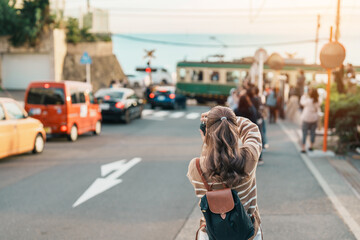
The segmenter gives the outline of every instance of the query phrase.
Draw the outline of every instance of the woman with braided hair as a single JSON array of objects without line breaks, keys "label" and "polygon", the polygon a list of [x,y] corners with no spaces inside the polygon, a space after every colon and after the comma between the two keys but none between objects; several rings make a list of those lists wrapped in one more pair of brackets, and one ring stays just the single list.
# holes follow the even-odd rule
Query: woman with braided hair
[{"label": "woman with braided hair", "polygon": [[[206,125],[205,136],[202,132],[203,144],[202,152],[200,158],[200,165],[204,176],[214,190],[222,189],[226,186],[236,191],[244,208],[250,217],[254,222],[255,234],[249,239],[262,240],[262,234],[260,226],[261,221],[257,203],[256,176],[256,168],[262,147],[260,131],[256,125],[248,119],[243,117],[236,117],[234,113],[230,108],[218,106],[213,108],[208,112],[202,114],[201,119]],[[203,183],[196,166],[196,158],[193,158],[189,165],[187,176],[195,189],[196,196],[202,198],[207,191]],[[205,220],[201,218],[200,223],[201,228],[200,235],[202,236],[206,235]]]}]

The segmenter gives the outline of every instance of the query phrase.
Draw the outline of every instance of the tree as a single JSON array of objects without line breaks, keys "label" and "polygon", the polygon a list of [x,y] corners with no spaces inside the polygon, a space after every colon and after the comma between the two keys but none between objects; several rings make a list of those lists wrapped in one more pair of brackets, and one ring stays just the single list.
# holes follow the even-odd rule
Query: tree
[{"label": "tree", "polygon": [[15,33],[17,17],[16,10],[14,7],[15,2],[11,5],[9,5],[9,0],[0,0],[0,36],[11,35],[14,31]]}]

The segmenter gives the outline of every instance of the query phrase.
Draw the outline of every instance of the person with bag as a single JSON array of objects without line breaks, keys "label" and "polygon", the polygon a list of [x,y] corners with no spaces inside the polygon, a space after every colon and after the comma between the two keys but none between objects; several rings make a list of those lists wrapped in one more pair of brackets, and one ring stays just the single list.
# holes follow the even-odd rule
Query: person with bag
[{"label": "person with bag", "polygon": [[257,204],[256,171],[258,160],[262,149],[261,136],[258,127],[248,119],[243,117],[236,117],[233,111],[226,107],[217,106],[213,108],[208,112],[202,114],[201,120],[205,127],[201,132],[203,140],[203,148],[200,158],[195,158],[190,161],[187,175],[191,184],[195,189],[196,196],[200,198],[200,204],[201,210],[204,216],[200,221],[200,227],[195,237],[201,240],[205,239],[216,240],[262,240],[262,232],[260,227],[261,221],[259,211]]},{"label": "person with bag", "polygon": [[302,96],[300,100],[300,104],[303,106],[303,110],[301,114],[302,126],[303,137],[302,140],[302,148],[301,153],[306,153],[305,147],[308,131],[310,131],[310,144],[309,151],[313,151],[313,146],[315,141],[316,131],[319,114],[318,114],[320,106],[319,99],[319,95],[317,91],[318,90],[313,88],[309,90],[309,94],[306,94]]}]

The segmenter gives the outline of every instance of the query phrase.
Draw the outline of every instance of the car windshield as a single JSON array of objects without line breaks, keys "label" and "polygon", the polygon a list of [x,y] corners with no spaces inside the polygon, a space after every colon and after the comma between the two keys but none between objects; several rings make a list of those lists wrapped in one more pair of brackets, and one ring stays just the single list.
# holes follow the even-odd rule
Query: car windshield
[{"label": "car windshield", "polygon": [[110,96],[110,98],[119,99],[123,98],[124,94],[125,93],[120,91],[106,90],[99,90],[95,95],[96,98],[101,98],[105,96]]},{"label": "car windshield", "polygon": [[28,104],[32,104],[51,105],[63,105],[65,101],[64,92],[65,91],[61,88],[31,88],[29,91],[27,101]]}]

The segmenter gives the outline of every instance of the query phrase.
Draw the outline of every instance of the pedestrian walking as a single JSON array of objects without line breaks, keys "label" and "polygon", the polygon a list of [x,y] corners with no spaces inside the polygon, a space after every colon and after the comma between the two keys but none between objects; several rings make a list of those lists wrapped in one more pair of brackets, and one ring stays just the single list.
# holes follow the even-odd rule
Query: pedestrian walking
[{"label": "pedestrian walking", "polygon": [[301,97],[304,93],[305,80],[306,80],[304,72],[304,70],[300,70],[297,79],[296,85],[298,94],[299,94],[299,100]]},{"label": "pedestrian walking", "polygon": [[233,110],[235,110],[238,106],[239,96],[238,98],[238,93],[235,88],[233,88],[230,90],[229,97],[227,99],[227,105]]},{"label": "pedestrian walking", "polygon": [[[203,142],[203,148],[200,158],[193,158],[189,164],[187,176],[195,189],[196,196],[201,197],[201,203],[202,211],[205,217],[211,209],[206,209],[202,203],[206,200],[204,196],[208,197],[209,191],[207,187],[211,186],[210,192],[221,193],[217,190],[224,190],[229,188],[235,192],[234,196],[239,198],[244,209],[253,223],[254,233],[249,239],[258,240],[262,240],[262,232],[260,227],[261,221],[259,211],[257,204],[256,173],[257,164],[261,149],[261,136],[258,127],[248,119],[241,117],[236,117],[232,110],[226,107],[217,106],[213,108],[208,112],[202,114],[201,120],[206,126],[205,135],[202,134]],[[215,222],[207,222],[203,217],[200,221],[199,235],[199,239],[217,239],[235,239],[234,236],[220,237],[214,238],[212,228]],[[235,228],[240,225],[231,221],[232,217],[223,218],[223,212],[220,217],[227,223],[215,231],[221,234],[225,227],[238,233],[245,230]],[[238,146],[240,140],[243,146]],[[221,206],[226,206],[222,201]]]},{"label": "pedestrian walking", "polygon": [[[296,123],[300,118],[300,111],[299,100],[297,92],[296,93],[295,88],[291,87],[290,90],[289,95],[289,99],[286,105],[286,109],[285,114],[287,119],[291,121]],[[297,123],[301,124],[300,122]]]},{"label": "pedestrian walking", "polygon": [[266,104],[269,108],[269,123],[276,123],[277,119],[277,112],[278,104],[277,93],[277,89],[272,89],[267,97]]},{"label": "pedestrian walking", "polygon": [[[258,87],[255,86],[250,89],[249,97],[256,111],[256,124],[258,127],[260,131],[262,139],[262,146],[264,150],[265,148],[265,144],[268,143],[264,141],[267,140],[266,135],[266,128],[264,119],[262,115],[262,110],[263,106],[261,98],[259,95],[259,91]],[[262,152],[259,159],[258,165],[263,165],[264,163],[262,155]]]},{"label": "pedestrian walking", "polygon": [[309,151],[313,151],[313,147],[315,140],[315,133],[317,125],[318,119],[318,113],[320,105],[319,101],[319,97],[318,93],[316,89],[310,88],[308,94],[302,96],[300,100],[301,105],[303,106],[303,110],[301,115],[302,125],[302,131],[303,135],[302,142],[302,148],[301,153],[306,153],[305,146],[308,133],[310,130],[310,144]]}]

